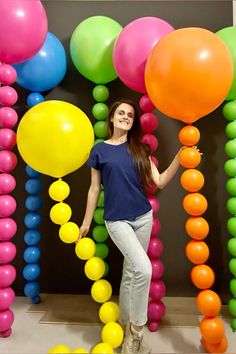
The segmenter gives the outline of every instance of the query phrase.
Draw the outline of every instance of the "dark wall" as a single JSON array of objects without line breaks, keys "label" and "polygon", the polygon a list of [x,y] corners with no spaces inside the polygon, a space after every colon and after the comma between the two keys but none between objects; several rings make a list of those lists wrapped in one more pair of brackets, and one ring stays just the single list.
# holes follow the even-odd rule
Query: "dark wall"
[{"label": "dark wall", "polygon": [[[176,28],[189,27],[200,27],[215,31],[232,25],[232,1],[90,1],[49,0],[43,1],[48,17],[49,31],[55,34],[62,42],[65,47],[68,57],[68,70],[65,78],[58,87],[45,95],[45,100],[54,99],[67,101],[80,107],[91,119],[94,124],[90,109],[94,103],[91,93],[94,85],[80,75],[72,65],[69,55],[69,41],[74,28],[85,18],[96,15],[105,15],[113,18],[124,26],[136,18],[147,16],[154,16],[164,19]],[[214,268],[217,278],[215,288],[226,300],[228,296],[228,284],[230,277],[227,267],[228,259],[226,248],[228,236],[225,225],[228,217],[225,207],[227,196],[225,189],[226,176],[223,171],[223,165],[226,158],[224,154],[224,144],[226,140],[224,134],[225,122],[220,109],[196,123],[201,132],[199,147],[204,154],[200,168],[204,174],[206,181],[203,193],[208,200],[209,206],[205,216],[210,225],[210,233],[207,239],[211,251],[211,255],[208,263]],[[185,233],[184,226],[187,215],[182,208],[182,199],[185,194],[179,183],[180,170],[177,176],[163,191],[157,194],[161,204],[159,215],[162,227],[159,235],[164,245],[162,259],[165,265],[165,271],[164,280],[167,286],[167,296],[190,296],[195,294],[196,290],[189,279],[189,274],[192,264],[186,259],[184,250],[189,238]],[[92,282],[85,278],[83,269],[84,263],[75,256],[73,245],[67,245],[61,242],[58,235],[58,227],[51,222],[48,215],[52,204],[47,194],[48,187],[53,182],[52,178],[42,176],[43,186],[42,196],[44,203],[41,212],[43,219],[40,229],[42,234],[42,240],[40,246],[42,253],[40,264],[42,272],[39,280],[42,292],[57,293],[89,293]],[[25,230],[23,219],[26,212],[24,201],[27,195],[24,189],[24,184],[27,179],[24,164],[19,157],[19,163],[15,172],[19,184],[14,194],[18,202],[18,208],[15,216],[19,226],[15,239],[18,249],[18,255],[14,262],[18,270],[18,277],[14,284],[14,288],[18,294],[22,293],[24,281],[21,275],[24,264],[22,255],[24,248],[23,235]],[[170,119],[157,112],[159,120],[159,127],[156,133],[159,141],[159,147],[157,153],[160,171],[166,168],[179,148],[178,133],[183,124],[175,120]],[[67,200],[73,211],[72,220],[81,225],[85,208],[87,191],[89,186],[90,173],[88,166],[84,166],[64,179],[71,187],[71,194]],[[115,294],[118,290],[122,263],[122,257],[109,240],[110,254],[108,260],[110,267],[110,274],[108,280],[112,283]],[[109,103],[121,97],[133,98],[138,102],[140,95],[128,89],[118,79],[108,85],[110,92]],[[17,108],[21,116],[27,110],[26,103],[27,91],[17,88],[20,96]]]}]

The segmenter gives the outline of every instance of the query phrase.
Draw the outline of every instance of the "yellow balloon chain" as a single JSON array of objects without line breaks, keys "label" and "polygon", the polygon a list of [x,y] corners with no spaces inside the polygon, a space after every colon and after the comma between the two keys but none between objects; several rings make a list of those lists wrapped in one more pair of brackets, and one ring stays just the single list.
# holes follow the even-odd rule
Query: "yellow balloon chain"
[{"label": "yellow balloon chain", "polygon": [[[85,273],[88,278],[94,282],[91,288],[91,297],[97,302],[102,304],[99,310],[99,319],[105,324],[101,331],[101,335],[102,341],[96,345],[91,349],[91,353],[102,353],[107,354],[114,353],[113,349],[119,347],[123,341],[124,334],[121,325],[116,322],[119,316],[119,306],[114,302],[109,300],[112,294],[112,286],[108,281],[102,278],[105,271],[105,262],[99,257],[94,256],[96,248],[95,242],[89,237],[83,238],[77,242],[79,235],[79,228],[76,223],[69,221],[71,217],[72,213],[70,206],[63,202],[69,195],[70,191],[69,185],[61,179],[59,179],[51,184],[49,188],[49,194],[52,199],[58,202],[50,209],[50,219],[56,224],[60,225],[59,234],[60,239],[67,244],[76,243],[75,252],[78,258],[86,261],[84,268]],[[72,351],[67,346],[60,344],[50,349],[47,353],[88,353],[87,349],[77,348]]]}]

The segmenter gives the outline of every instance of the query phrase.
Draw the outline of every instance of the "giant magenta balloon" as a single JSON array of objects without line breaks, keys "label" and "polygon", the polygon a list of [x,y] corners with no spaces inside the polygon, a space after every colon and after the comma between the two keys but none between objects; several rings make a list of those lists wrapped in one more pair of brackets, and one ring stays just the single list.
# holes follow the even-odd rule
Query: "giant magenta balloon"
[{"label": "giant magenta balloon", "polygon": [[186,123],[191,123],[208,114],[217,108],[223,102],[229,91],[233,80],[233,65],[231,56],[229,50],[221,39],[209,30],[198,28],[184,28],[172,32],[166,35],[162,40],[157,43],[148,59],[145,70],[145,82],[148,95],[159,111],[172,118],[181,120]]},{"label": "giant magenta balloon", "polygon": [[4,62],[10,64],[25,61],[37,53],[45,41],[48,26],[47,17],[43,6],[40,0],[28,1],[30,0],[19,0],[15,1],[9,0],[0,1],[0,12],[1,16],[0,27],[0,62]]},{"label": "giant magenta balloon", "polygon": [[125,85],[134,90],[142,93],[146,92],[144,77],[145,66],[148,57],[154,47],[162,37],[174,30],[172,26],[164,20],[154,17],[142,17],[131,22],[126,26],[124,28],[119,35],[115,43],[113,54],[113,60],[116,71],[121,81],[125,83]]}]

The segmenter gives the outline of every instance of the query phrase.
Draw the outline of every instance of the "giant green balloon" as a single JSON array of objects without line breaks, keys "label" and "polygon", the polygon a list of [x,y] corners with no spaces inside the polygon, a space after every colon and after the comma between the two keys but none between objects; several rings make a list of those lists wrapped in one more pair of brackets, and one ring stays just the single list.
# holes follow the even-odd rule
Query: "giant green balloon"
[{"label": "giant green balloon", "polygon": [[74,30],[70,42],[70,52],[72,60],[76,68],[83,76],[97,84],[105,84],[117,78],[117,75],[113,65],[112,54],[115,41],[122,29],[122,26],[117,22],[111,18],[104,16],[92,16],[81,22]]},{"label": "giant green balloon", "polygon": [[232,27],[227,27],[220,30],[216,32],[216,35],[220,37],[224,42],[228,48],[230,52],[233,62],[234,73],[233,80],[230,90],[227,95],[225,99],[229,101],[235,99],[236,99],[236,27],[234,26],[230,26]]}]

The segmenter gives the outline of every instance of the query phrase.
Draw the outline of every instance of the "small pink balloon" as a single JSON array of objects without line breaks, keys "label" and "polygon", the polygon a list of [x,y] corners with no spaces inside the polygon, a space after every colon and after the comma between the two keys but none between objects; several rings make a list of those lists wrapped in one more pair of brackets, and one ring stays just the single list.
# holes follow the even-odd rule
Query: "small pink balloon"
[{"label": "small pink balloon", "polygon": [[147,253],[150,258],[158,258],[161,254],[163,250],[163,246],[161,240],[157,238],[151,237],[150,239]]},{"label": "small pink balloon", "polygon": [[6,264],[8,265],[0,265],[0,288],[5,288],[11,286],[11,285],[15,280],[16,276],[16,272],[15,267],[10,264]]},{"label": "small pink balloon", "polygon": [[157,186],[154,184],[151,185],[150,184],[146,191],[148,195],[149,194],[155,194],[157,191]]},{"label": "small pink balloon", "polygon": [[13,312],[9,309],[1,312],[0,313],[0,332],[3,332],[9,329],[12,325],[14,320],[14,316]]},{"label": "small pink balloon", "polygon": [[151,159],[156,167],[158,168],[158,162],[157,158],[153,155],[150,155]]},{"label": "small pink balloon", "polygon": [[153,111],[155,107],[148,96],[147,95],[143,95],[140,99],[139,101],[139,105],[142,111],[148,113],[148,112],[152,112]]},{"label": "small pink balloon", "polygon": [[156,130],[158,126],[158,120],[156,116],[154,114],[150,113],[143,113],[140,118],[140,122],[142,130],[146,133],[150,133]]},{"label": "small pink balloon", "polygon": [[4,150],[0,151],[0,172],[8,172],[13,171],[17,164],[17,158],[15,154],[15,153],[12,152],[7,150]]},{"label": "small pink balloon", "polygon": [[11,242],[7,241],[0,243],[0,264],[7,264],[11,262],[15,258],[16,254],[16,249],[15,245]]},{"label": "small pink balloon", "polygon": [[0,218],[0,241],[7,241],[14,237],[16,233],[17,229],[17,225],[15,221],[11,218]]},{"label": "small pink balloon", "polygon": [[158,141],[156,137],[152,134],[147,133],[142,136],[141,141],[146,144],[149,145],[151,153],[155,151],[157,149],[158,145]]},{"label": "small pink balloon", "polygon": [[0,194],[8,194],[10,193],[14,190],[16,185],[16,181],[13,175],[6,173],[1,173],[0,176]]},{"label": "small pink balloon", "polygon": [[0,195],[0,217],[4,217],[2,218],[8,217],[14,213],[16,209],[16,202],[14,198],[10,195]]},{"label": "small pink balloon", "polygon": [[150,287],[149,294],[152,300],[159,300],[166,295],[166,289],[165,285],[163,281],[159,279],[155,280],[152,280],[150,284]]},{"label": "small pink balloon", "polygon": [[154,214],[155,214],[159,211],[160,205],[160,203],[158,199],[153,195],[148,195],[147,197],[149,201],[149,203],[150,203]]},{"label": "small pink balloon", "polygon": [[0,125],[5,128],[11,128],[16,124],[18,120],[18,116],[17,113],[13,108],[9,107],[3,107],[1,108],[0,109]]},{"label": "small pink balloon", "polygon": [[162,277],[164,273],[164,266],[161,260],[159,259],[151,259],[152,273],[152,280],[158,279]]},{"label": "small pink balloon", "polygon": [[12,149],[16,144],[16,134],[12,129],[6,128],[2,128],[0,131],[0,148],[3,149]]},{"label": "small pink balloon", "polygon": [[18,95],[15,89],[10,86],[4,86],[0,87],[0,104],[4,106],[12,106],[17,102],[18,96]]},{"label": "small pink balloon", "polygon": [[151,332],[155,332],[159,329],[160,323],[156,321],[153,321],[149,323],[148,326],[148,327]]},{"label": "small pink balloon", "polygon": [[8,287],[6,288],[0,289],[0,311],[2,311],[6,310],[11,307],[13,303],[15,298],[15,294],[12,288]]},{"label": "small pink balloon", "polygon": [[10,336],[12,332],[12,330],[13,329],[9,328],[7,330],[0,332],[1,337],[4,337],[5,338]]},{"label": "small pink balloon", "polygon": [[153,216],[152,228],[151,232],[151,236],[152,236],[156,237],[157,235],[160,231],[161,227],[160,220],[158,218],[154,217]]},{"label": "small pink balloon", "polygon": [[1,65],[0,66],[0,84],[6,85],[10,85],[14,83],[16,81],[17,75],[15,68],[12,66],[7,64],[3,64]]},{"label": "small pink balloon", "polygon": [[152,321],[159,321],[164,317],[165,313],[165,307],[164,303],[160,300],[156,300],[158,301],[153,301],[149,302],[148,307],[148,318]]}]

